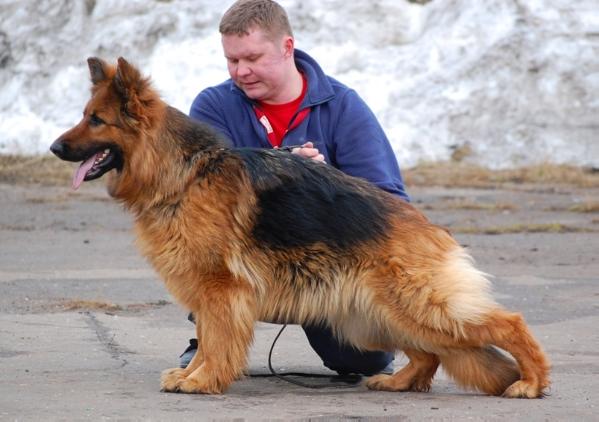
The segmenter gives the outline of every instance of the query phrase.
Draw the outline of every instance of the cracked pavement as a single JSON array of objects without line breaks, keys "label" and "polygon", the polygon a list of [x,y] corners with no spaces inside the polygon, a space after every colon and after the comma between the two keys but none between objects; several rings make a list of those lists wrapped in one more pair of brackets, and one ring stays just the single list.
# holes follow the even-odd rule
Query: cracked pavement
[{"label": "cracked pavement", "polygon": [[[66,188],[0,184],[0,420],[140,420],[287,419],[303,420],[384,419],[419,420],[456,419],[490,420],[526,418],[532,420],[596,420],[599,388],[599,214],[570,211],[573,204],[599,198],[599,189],[518,185],[505,189],[410,188],[413,201],[435,222],[453,229],[459,242],[469,247],[480,269],[493,275],[495,296],[505,307],[522,312],[553,362],[551,395],[544,400],[510,400],[467,392],[458,388],[440,372],[430,393],[385,393],[368,391],[362,384],[350,389],[327,388],[313,391],[269,377],[248,377],[234,384],[224,396],[166,394],[159,391],[160,371],[178,365],[178,357],[194,331],[183,309],[173,302],[160,281],[134,248],[130,217],[107,196],[101,183],[88,183],[77,193]],[[273,364],[277,370],[329,374],[309,347],[301,330],[293,326],[286,329],[275,348]],[[259,323],[250,357],[250,375],[266,374],[268,350],[280,326]],[[495,235],[485,234],[488,228],[558,224],[577,231],[515,232]],[[406,359],[398,355],[395,366],[403,365]],[[327,379],[313,379],[313,383],[327,383]],[[486,205],[476,210],[472,203]]]}]

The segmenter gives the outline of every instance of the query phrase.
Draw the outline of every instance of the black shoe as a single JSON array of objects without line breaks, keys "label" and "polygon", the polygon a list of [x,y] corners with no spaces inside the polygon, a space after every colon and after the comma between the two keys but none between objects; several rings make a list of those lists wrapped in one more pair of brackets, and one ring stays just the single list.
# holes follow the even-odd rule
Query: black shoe
[{"label": "black shoe", "polygon": [[180,368],[186,368],[189,364],[197,351],[198,347],[198,343],[197,339],[194,338],[189,340],[189,345],[185,350],[180,356]]}]

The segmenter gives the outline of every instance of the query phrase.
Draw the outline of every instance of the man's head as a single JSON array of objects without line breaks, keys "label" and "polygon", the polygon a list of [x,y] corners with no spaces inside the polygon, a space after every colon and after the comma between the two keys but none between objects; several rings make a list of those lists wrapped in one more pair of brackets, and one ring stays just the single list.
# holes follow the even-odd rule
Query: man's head
[{"label": "man's head", "polygon": [[230,75],[234,82],[251,99],[273,103],[281,103],[291,101],[299,94],[297,85],[299,80],[301,90],[301,78],[295,66],[293,54],[294,40],[286,12],[279,4],[271,0],[239,0],[230,7],[224,15],[219,27],[222,37],[222,43]]},{"label": "man's head", "polygon": [[249,35],[251,29],[261,29],[264,33],[271,41],[275,41],[285,36],[293,37],[291,27],[285,10],[277,3],[271,0],[239,0],[232,5],[225,13],[222,18],[219,27],[220,33],[224,36],[236,35],[238,36]]}]

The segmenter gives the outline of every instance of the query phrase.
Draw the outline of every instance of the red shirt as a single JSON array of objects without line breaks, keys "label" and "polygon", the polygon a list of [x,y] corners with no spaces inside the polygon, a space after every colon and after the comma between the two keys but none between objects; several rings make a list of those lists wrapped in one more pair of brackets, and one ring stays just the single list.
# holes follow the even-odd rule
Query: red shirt
[{"label": "red shirt", "polygon": [[273,147],[277,147],[281,146],[282,141],[286,133],[296,127],[306,118],[309,113],[309,108],[301,110],[293,120],[293,118],[298,111],[307,91],[307,81],[304,75],[302,74],[303,85],[301,95],[294,100],[290,102],[282,104],[270,104],[262,102],[258,102],[258,106],[253,107],[256,115],[260,122],[265,128],[269,141]]}]

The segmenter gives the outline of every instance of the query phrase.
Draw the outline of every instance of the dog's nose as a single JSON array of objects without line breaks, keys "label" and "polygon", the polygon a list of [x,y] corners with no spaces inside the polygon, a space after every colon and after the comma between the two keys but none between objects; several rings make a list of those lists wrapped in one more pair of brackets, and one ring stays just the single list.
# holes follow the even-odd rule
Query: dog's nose
[{"label": "dog's nose", "polygon": [[53,142],[53,143],[50,147],[50,151],[58,157],[60,157],[64,156],[65,150],[64,143],[59,140],[57,140]]}]

